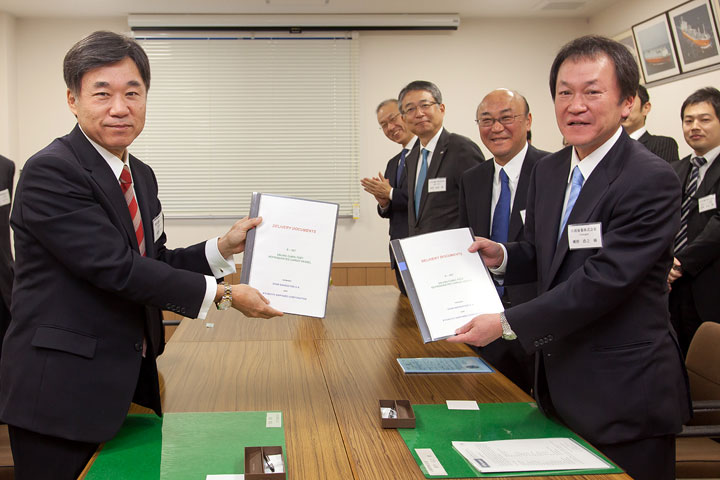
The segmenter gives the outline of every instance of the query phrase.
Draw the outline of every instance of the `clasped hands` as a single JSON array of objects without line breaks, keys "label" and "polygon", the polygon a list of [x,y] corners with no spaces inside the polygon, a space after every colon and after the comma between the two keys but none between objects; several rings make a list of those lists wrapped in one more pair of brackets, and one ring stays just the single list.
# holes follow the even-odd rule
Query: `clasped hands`
[{"label": "clasped hands", "polygon": [[378,172],[378,177],[373,177],[371,178],[367,177],[360,180],[364,190],[374,196],[381,208],[386,208],[390,202],[390,197],[391,187],[388,179],[385,178],[381,172]]}]

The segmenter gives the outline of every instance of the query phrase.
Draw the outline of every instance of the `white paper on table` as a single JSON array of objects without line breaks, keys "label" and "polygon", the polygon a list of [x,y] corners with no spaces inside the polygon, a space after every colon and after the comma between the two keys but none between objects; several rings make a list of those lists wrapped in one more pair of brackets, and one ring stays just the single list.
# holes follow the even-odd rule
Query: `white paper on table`
[{"label": "white paper on table", "polygon": [[453,447],[481,473],[541,471],[550,470],[587,470],[612,468],[612,466],[571,438],[542,438],[540,439],[523,439],[480,442],[470,442],[452,441]]},{"label": "white paper on table", "polygon": [[210,474],[206,476],[206,480],[244,480],[244,474]]},{"label": "white paper on table", "polygon": [[474,238],[468,227],[425,234],[400,240],[405,263],[412,278],[417,296],[432,340],[440,340],[454,335],[457,328],[465,324],[478,314],[499,313],[504,310],[493,281],[479,254],[467,252]]},{"label": "white paper on table", "polygon": [[248,284],[259,290],[270,302],[271,306],[286,313],[319,317],[324,317],[325,313],[338,210],[337,204],[263,194],[260,198],[258,214],[264,221],[256,228]]}]

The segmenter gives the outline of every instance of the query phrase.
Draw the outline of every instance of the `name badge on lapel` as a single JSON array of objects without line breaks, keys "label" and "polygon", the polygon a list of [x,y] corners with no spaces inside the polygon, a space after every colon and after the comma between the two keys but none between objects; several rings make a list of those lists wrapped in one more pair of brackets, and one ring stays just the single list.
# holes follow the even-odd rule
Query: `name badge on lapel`
[{"label": "name badge on lapel", "polygon": [[716,197],[714,193],[703,197],[698,199],[698,204],[699,212],[702,213],[706,211],[713,210],[717,208],[716,201]]},{"label": "name badge on lapel", "polygon": [[10,199],[9,190],[7,189],[3,189],[0,193],[0,207],[3,206],[10,204],[11,200]]},{"label": "name badge on lapel", "polygon": [[153,220],[152,225],[153,223],[153,237],[154,235],[153,243],[157,242],[160,237],[164,231],[164,217],[161,211]]},{"label": "name badge on lapel", "polygon": [[602,243],[601,222],[596,223],[576,224],[568,226],[568,233],[569,249],[571,250],[584,249],[594,249],[602,247]]},{"label": "name badge on lapel", "polygon": [[428,193],[441,192],[446,192],[446,177],[441,178],[433,178],[429,179],[428,184]]}]

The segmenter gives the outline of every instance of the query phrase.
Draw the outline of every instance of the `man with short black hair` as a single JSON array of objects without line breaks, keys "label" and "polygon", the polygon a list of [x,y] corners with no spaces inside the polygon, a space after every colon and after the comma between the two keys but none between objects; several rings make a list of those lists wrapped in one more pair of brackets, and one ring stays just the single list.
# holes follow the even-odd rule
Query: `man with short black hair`
[{"label": "man with short black hair", "polygon": [[720,151],[720,91],[712,87],[707,87],[698,90],[688,97],[682,105],[681,116],[684,136],[693,153],[673,165],[683,186],[681,225],[674,244],[674,262],[667,278],[672,289],[669,301],[672,322],[677,331],[683,353],[687,354],[690,342],[701,323],[705,321],[720,322],[720,305],[717,292],[720,285],[720,212],[717,205],[720,200],[720,162],[718,158]]},{"label": "man with short black hair", "polygon": [[571,41],[560,50],[551,68],[550,85],[558,126],[570,146],[537,162],[530,181],[525,226],[525,240],[504,245],[482,238],[473,243],[469,251],[480,251],[487,266],[508,285],[533,281],[538,282],[538,297],[499,314],[478,315],[448,340],[483,346],[499,338],[519,340],[526,352],[535,354],[535,397],[543,411],[556,417],[594,445],[637,480],[675,480],[675,435],[690,416],[690,401],[683,360],[669,320],[666,279],[672,260],[671,246],[680,223],[680,185],[670,165],[628,137],[620,123],[629,114],[640,78],[635,60],[623,45],[604,37],[588,36]]},{"label": "man with short black hair", "polygon": [[241,219],[224,236],[185,248],[167,249],[157,182],[151,168],[128,153],[127,148],[144,128],[146,99],[150,82],[149,63],[144,51],[133,39],[111,32],[95,32],[74,45],[63,60],[68,106],[79,124],[67,135],[56,140],[26,161],[18,185],[11,220],[15,236],[15,282],[12,301],[12,320],[5,339],[0,366],[0,418],[8,424],[17,480],[75,480],[99,444],[112,438],[121,427],[132,401],[161,413],[156,357],[164,351],[164,337],[161,308],[192,318],[204,318],[214,301],[220,310],[231,306],[250,316],[266,318],[279,314],[258,291],[246,285],[217,284],[216,279],[235,271],[233,254],[243,251],[247,231],[260,223],[261,219]]},{"label": "man with short black hair", "polygon": [[645,126],[647,116],[652,108],[647,90],[644,86],[639,85],[630,114],[627,117],[622,124],[629,136],[633,139],[637,140],[653,153],[671,163],[677,161],[679,158],[677,142],[673,138],[662,136],[649,134]]},{"label": "man with short black hair", "polygon": [[419,148],[413,150],[407,159],[409,236],[459,227],[458,201],[460,178],[465,171],[483,161],[484,157],[479,147],[471,140],[466,137],[448,132],[443,126],[445,109],[440,91],[433,83],[425,81],[414,81],[402,89],[398,97],[400,111],[407,126],[419,138]]},{"label": "man with short black hair", "polygon": [[[377,211],[380,216],[389,219],[389,230],[390,240],[406,238],[408,234],[408,203],[406,158],[415,146],[417,137],[407,128],[399,111],[397,99],[389,99],[380,103],[376,109],[376,113],[379,125],[386,137],[390,140],[403,146],[402,150],[388,161],[384,175],[379,172],[378,177],[364,178],[360,181],[364,190],[373,195],[378,202]],[[390,264],[395,273],[397,284],[402,294],[407,295],[400,272],[397,268],[390,246]]]}]

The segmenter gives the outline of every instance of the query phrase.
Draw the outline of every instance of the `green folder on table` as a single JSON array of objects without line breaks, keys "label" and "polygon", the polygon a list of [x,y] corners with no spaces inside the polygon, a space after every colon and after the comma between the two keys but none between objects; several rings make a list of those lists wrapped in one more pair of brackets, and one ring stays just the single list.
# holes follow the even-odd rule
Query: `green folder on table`
[{"label": "green folder on table", "polygon": [[[249,446],[281,446],[286,453],[284,427],[270,428],[266,426],[267,412],[213,412],[209,413],[166,413],[162,419],[148,414],[129,415],[119,433],[103,447],[85,478],[87,480],[205,480],[207,474],[238,474],[244,471],[244,447]],[[287,459],[285,454],[283,463],[287,466]]]},{"label": "green folder on table", "polygon": [[[416,429],[397,429],[422,472],[428,478],[468,478],[600,474],[623,473],[623,470],[616,466],[597,450],[566,427],[542,414],[534,403],[481,403],[478,410],[451,410],[445,405],[412,405],[416,420]],[[571,470],[495,473],[482,474],[471,467],[470,463],[452,446],[452,441],[468,441],[475,442],[497,440],[537,438],[552,438],[563,437],[571,438],[610,464],[610,468],[598,470]],[[429,475],[415,451],[419,449],[431,449],[448,475]]]}]

